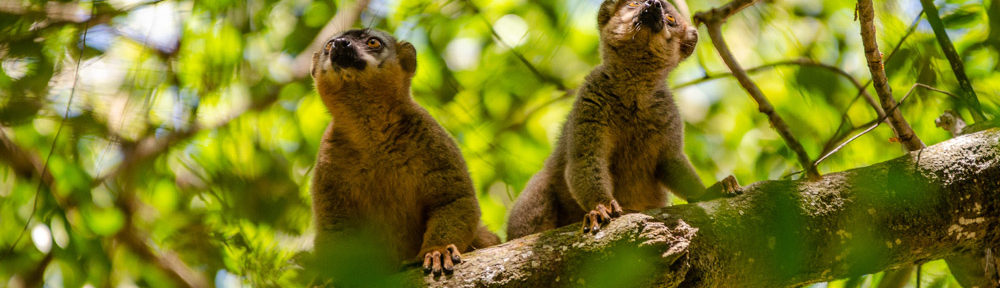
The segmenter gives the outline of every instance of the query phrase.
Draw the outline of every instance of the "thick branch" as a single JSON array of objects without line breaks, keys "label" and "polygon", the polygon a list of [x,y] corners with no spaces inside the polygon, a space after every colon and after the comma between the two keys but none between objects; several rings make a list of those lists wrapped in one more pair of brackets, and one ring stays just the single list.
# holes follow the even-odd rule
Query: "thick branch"
[{"label": "thick branch", "polygon": [[983,248],[1000,240],[1000,134],[1000,129],[994,129],[962,136],[892,160],[867,167],[826,175],[819,181],[764,181],[745,187],[745,194],[737,197],[650,210],[642,214],[627,214],[615,220],[596,235],[581,234],[576,224],[466,254],[453,275],[434,279],[415,267],[404,274],[409,284],[424,283],[438,287],[552,287],[580,285],[600,280],[599,275],[585,267],[610,263],[617,266],[597,266],[601,271],[642,271],[640,283],[628,282],[640,287],[789,287],[881,271],[954,255],[959,252]]},{"label": "thick branch", "polygon": [[[857,12],[861,23],[861,33],[866,56],[869,68],[871,72],[875,90],[880,100],[883,109],[887,110],[896,105],[884,69],[881,52],[879,50],[875,35],[874,14],[874,8],[871,0],[858,0]],[[889,113],[889,123],[900,142],[907,150],[912,151],[918,150],[926,146],[923,143],[916,135],[899,110]]]},{"label": "thick branch", "polygon": [[783,119],[779,116],[770,103],[757,86],[750,79],[746,71],[741,68],[722,37],[720,28],[721,22],[715,21],[710,22],[706,22],[711,39],[723,60],[733,73],[740,84],[757,103],[759,111],[767,116],[772,126],[796,155],[798,160],[809,178],[814,179],[820,176],[811,162],[804,148],[791,133],[790,129]]},{"label": "thick branch", "polygon": [[937,39],[938,43],[949,62],[961,89],[961,99],[968,107],[975,121],[982,121],[986,119],[982,113],[977,95],[964,71],[964,65],[947,34],[944,26],[939,16],[938,11],[932,0],[921,0],[922,7],[927,15],[927,19],[931,26]]}]

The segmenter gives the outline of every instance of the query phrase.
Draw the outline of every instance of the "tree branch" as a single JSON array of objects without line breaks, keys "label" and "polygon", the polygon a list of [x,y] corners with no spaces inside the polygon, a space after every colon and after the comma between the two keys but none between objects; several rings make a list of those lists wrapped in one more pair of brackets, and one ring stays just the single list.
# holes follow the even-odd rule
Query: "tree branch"
[{"label": "tree branch", "polygon": [[[730,51],[721,34],[720,26],[721,22],[717,20],[712,20],[705,23],[708,28],[709,34],[712,41],[723,60],[733,73],[741,85],[758,104],[758,110],[767,116],[771,125],[778,133],[793,152],[795,153],[800,164],[810,179],[815,179],[819,178],[819,174],[814,166],[810,165],[811,161],[801,144],[794,137],[791,133],[790,129],[783,119],[777,114],[773,107],[757,86],[750,80],[749,76],[740,66]],[[701,11],[698,15],[703,15]]]},{"label": "tree branch", "polygon": [[408,270],[401,276],[408,285],[442,287],[549,287],[593,283],[599,279],[585,264],[620,263],[626,267],[598,266],[600,270],[621,271],[640,270],[644,282],[627,284],[642,287],[790,287],[881,271],[950,256],[964,250],[979,249],[1000,240],[1000,130],[996,128],[963,136],[875,165],[826,175],[818,181],[764,181],[745,187],[745,194],[732,198],[654,209],[641,214],[627,214],[615,220],[596,235],[580,234],[577,225],[571,225],[466,254],[453,275],[440,277],[427,276],[417,267]]},{"label": "tree branch", "polygon": [[[884,69],[881,52],[879,50],[875,34],[874,15],[874,8],[871,0],[858,0],[857,13],[861,22],[861,34],[869,69],[871,72],[876,93],[880,99],[881,106],[886,110],[897,105],[893,97],[891,91]],[[900,111],[896,110],[888,114],[889,123],[900,142],[909,151],[913,151],[921,149],[925,147],[924,143],[918,138],[908,123],[903,117]]]},{"label": "tree branch", "polygon": [[921,0],[922,7],[927,15],[927,19],[930,24],[938,42],[942,50],[949,62],[961,89],[960,98],[969,108],[971,114],[976,122],[984,121],[985,117],[982,112],[978,98],[968,78],[965,73],[963,63],[955,49],[945,30],[945,28],[939,16],[938,11],[932,0]]}]

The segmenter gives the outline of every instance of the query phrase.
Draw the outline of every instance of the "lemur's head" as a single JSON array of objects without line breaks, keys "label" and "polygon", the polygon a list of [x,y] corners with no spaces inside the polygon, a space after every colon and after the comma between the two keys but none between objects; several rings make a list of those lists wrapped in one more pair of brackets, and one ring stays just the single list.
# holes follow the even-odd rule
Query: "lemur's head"
[{"label": "lemur's head", "polygon": [[672,5],[665,0],[605,0],[601,6],[598,16],[598,23],[600,31],[603,52],[606,60],[623,60],[627,63],[635,63],[635,61],[662,61],[671,69],[679,62],[692,54],[696,45],[698,36],[697,29],[690,24]]},{"label": "lemur's head", "polygon": [[410,80],[416,70],[416,52],[413,45],[406,42],[398,41],[388,33],[373,29],[358,29],[343,32],[330,38],[319,51],[314,53],[311,74],[321,95],[326,95],[337,92],[344,88],[353,87],[387,89],[408,89]]}]

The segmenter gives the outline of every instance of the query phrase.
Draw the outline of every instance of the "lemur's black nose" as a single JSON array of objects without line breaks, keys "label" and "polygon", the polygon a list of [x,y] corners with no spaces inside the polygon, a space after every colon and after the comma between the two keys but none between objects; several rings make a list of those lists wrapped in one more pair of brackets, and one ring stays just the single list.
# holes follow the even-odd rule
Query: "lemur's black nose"
[{"label": "lemur's black nose", "polygon": [[641,23],[651,28],[651,32],[658,33],[664,28],[664,15],[663,17],[664,7],[660,0],[646,0],[643,4],[645,7],[639,16]]},{"label": "lemur's black nose", "polygon": [[338,39],[334,39],[333,42],[333,49],[350,47],[351,46],[351,42],[346,39],[340,38]]}]

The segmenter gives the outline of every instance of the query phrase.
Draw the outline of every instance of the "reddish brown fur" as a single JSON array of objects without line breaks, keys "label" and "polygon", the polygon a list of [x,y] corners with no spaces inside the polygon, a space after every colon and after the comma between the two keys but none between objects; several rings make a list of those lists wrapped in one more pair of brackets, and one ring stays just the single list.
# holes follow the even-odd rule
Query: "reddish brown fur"
[{"label": "reddish brown fur", "polygon": [[431,116],[410,97],[410,81],[415,71],[416,55],[412,44],[397,42],[383,31],[367,30],[369,34],[388,39],[381,61],[360,71],[333,67],[325,51],[316,52],[313,61],[313,77],[322,100],[333,116],[333,120],[324,133],[316,166],[312,190],[315,220],[318,230],[315,244],[317,251],[334,248],[338,240],[349,237],[360,229],[374,231],[395,258],[401,260],[420,259],[434,252],[443,253],[450,243],[467,250],[472,244],[491,245],[499,242],[498,238],[479,226],[479,207],[463,158],[454,140]]},{"label": "reddish brown fur", "polygon": [[601,35],[603,63],[592,71],[582,86],[553,153],[546,162],[544,168],[531,179],[511,210],[508,225],[508,238],[512,239],[576,222],[587,213],[584,230],[599,229],[602,223],[622,212],[636,212],[667,205],[666,188],[684,198],[700,197],[706,190],[683,151],[683,124],[671,94],[664,81],[667,75],[682,60],[691,54],[697,39],[697,31],[667,2],[663,0],[664,14],[676,19],[657,33],[648,27],[635,25],[640,11],[626,7],[631,0],[608,0],[603,3],[598,18]]}]

